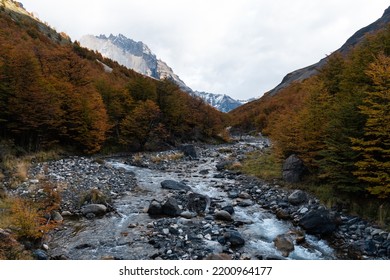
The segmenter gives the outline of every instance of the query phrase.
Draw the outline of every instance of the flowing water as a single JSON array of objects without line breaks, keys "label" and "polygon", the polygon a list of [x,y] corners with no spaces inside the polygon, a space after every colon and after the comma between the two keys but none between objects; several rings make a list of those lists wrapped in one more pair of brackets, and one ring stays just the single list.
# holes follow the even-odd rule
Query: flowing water
[{"label": "flowing water", "polygon": [[[101,259],[108,258],[131,259],[147,259],[158,251],[148,241],[154,221],[145,211],[153,199],[162,200],[171,193],[161,188],[160,183],[164,180],[169,179],[186,182],[194,192],[206,195],[215,200],[222,201],[226,204],[234,204],[233,200],[229,199],[227,194],[221,186],[226,185],[234,185],[235,179],[219,178],[213,176],[218,173],[215,169],[217,152],[203,153],[199,161],[181,161],[176,165],[171,165],[167,170],[155,170],[128,165],[118,160],[113,160],[106,162],[110,166],[134,173],[138,181],[138,188],[115,200],[114,205],[118,213],[107,215],[101,219],[88,220],[83,218],[76,220],[65,220],[63,229],[54,234],[50,243],[52,255],[64,255],[72,259]],[[286,233],[294,230],[294,226],[289,222],[279,220],[271,213],[254,204],[248,207],[235,206],[234,219],[246,221],[238,230],[246,241],[245,246],[239,250],[251,256],[259,255],[269,258],[284,258],[281,253],[275,248],[273,240],[277,235]],[[305,235],[305,245],[296,245],[294,250],[287,259],[334,259],[334,252],[324,241],[309,235]],[[217,253],[222,252],[222,247],[216,240],[203,239],[202,242],[211,250]],[[244,144],[258,146],[260,143]],[[198,173],[203,170],[208,172]]]}]

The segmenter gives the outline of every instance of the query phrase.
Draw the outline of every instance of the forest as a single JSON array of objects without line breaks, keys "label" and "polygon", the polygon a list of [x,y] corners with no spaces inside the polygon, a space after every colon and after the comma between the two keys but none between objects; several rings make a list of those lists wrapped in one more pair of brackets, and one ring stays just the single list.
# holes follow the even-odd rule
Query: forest
[{"label": "forest", "polygon": [[292,154],[298,155],[305,163],[312,181],[329,185],[336,193],[363,194],[383,199],[390,197],[390,46],[390,26],[366,37],[364,42],[356,46],[346,55],[335,52],[331,54],[326,65],[319,70],[317,75],[303,81],[295,83],[284,89],[275,96],[264,96],[260,101],[256,101],[237,109],[230,114],[234,122],[234,128],[239,131],[260,131],[271,138],[273,142],[273,152],[280,161]]},{"label": "forest", "polygon": [[12,143],[27,152],[33,152],[60,147],[76,153],[93,154],[105,149],[111,151],[131,151],[159,149],[174,146],[182,142],[218,140],[225,125],[224,115],[198,99],[194,98],[183,92],[173,83],[167,80],[159,81],[143,76],[95,53],[80,46],[77,41],[73,43],[63,34],[59,34],[50,30],[42,30],[42,25],[28,17],[21,15],[17,17],[3,9],[0,13],[0,99],[0,140],[4,143]]}]

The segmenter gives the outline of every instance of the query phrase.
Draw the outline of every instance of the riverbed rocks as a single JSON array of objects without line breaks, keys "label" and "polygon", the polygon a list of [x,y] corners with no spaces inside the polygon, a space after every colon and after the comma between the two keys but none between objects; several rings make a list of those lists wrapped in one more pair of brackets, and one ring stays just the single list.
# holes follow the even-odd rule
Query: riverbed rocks
[{"label": "riverbed rocks", "polygon": [[191,189],[191,187],[186,185],[186,184],[179,182],[178,182],[174,180],[165,180],[161,182],[161,187],[164,189],[179,191],[190,191]]},{"label": "riverbed rocks", "polygon": [[277,236],[276,236],[274,240],[273,241],[277,249],[283,253],[281,254],[285,257],[288,257],[291,252],[294,251],[295,247],[294,245],[294,241],[290,235],[286,234],[281,234]]},{"label": "riverbed rocks", "polygon": [[81,211],[82,215],[86,216],[86,217],[101,216],[105,215],[107,211],[107,207],[105,205],[101,204],[87,204],[81,208]]},{"label": "riverbed rocks", "polygon": [[318,234],[322,235],[329,234],[335,231],[336,225],[334,218],[331,214],[330,211],[324,208],[319,208],[321,209],[312,210],[308,212],[299,220],[299,224],[302,228],[306,230],[307,233],[314,234]]}]

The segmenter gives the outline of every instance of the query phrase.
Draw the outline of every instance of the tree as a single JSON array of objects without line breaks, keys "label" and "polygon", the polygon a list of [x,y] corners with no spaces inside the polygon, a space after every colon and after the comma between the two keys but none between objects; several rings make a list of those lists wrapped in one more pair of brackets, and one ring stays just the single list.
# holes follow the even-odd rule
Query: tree
[{"label": "tree", "polygon": [[361,138],[353,138],[354,150],[360,151],[361,159],[355,164],[358,169],[354,174],[360,179],[368,184],[368,192],[381,198],[389,197],[390,193],[390,57],[380,53],[373,63],[371,63],[366,73],[373,82],[374,86],[371,90],[367,91],[367,95],[364,99],[364,105],[360,106],[360,110],[367,118],[364,128],[364,136]]},{"label": "tree", "polygon": [[138,106],[122,121],[121,126],[121,141],[123,144],[130,145],[137,143],[141,150],[145,149],[145,145],[150,142],[163,140],[165,132],[164,127],[161,122],[161,112],[158,106],[154,102],[150,100],[145,100],[147,101],[140,102]]}]

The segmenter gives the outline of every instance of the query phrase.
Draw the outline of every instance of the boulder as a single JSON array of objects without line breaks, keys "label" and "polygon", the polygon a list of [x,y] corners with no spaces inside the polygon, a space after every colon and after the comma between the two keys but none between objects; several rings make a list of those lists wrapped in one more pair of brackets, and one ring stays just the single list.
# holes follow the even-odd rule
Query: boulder
[{"label": "boulder", "polygon": [[294,251],[294,242],[291,236],[287,234],[281,234],[277,236],[276,237],[273,241],[276,248],[281,252],[284,257],[288,257],[291,252]]},{"label": "boulder", "polygon": [[235,211],[234,212],[234,207],[230,205],[226,205],[228,206],[225,206],[221,209],[225,211],[226,211],[231,215],[233,215]]},{"label": "boulder", "polygon": [[188,145],[181,145],[179,148],[180,151],[183,152],[184,156],[189,157],[193,159],[197,159],[198,158],[195,146],[191,144],[186,144]]},{"label": "boulder", "polygon": [[245,240],[244,239],[239,232],[234,230],[230,230],[225,233],[223,237],[225,241],[230,243],[231,245],[231,247],[237,247],[242,246],[245,244]]},{"label": "boulder", "polygon": [[81,213],[85,216],[89,215],[90,214],[97,215],[95,216],[100,216],[104,215],[107,211],[107,207],[105,205],[101,204],[88,204],[81,208]]},{"label": "boulder", "polygon": [[191,189],[192,188],[183,183],[172,180],[164,180],[161,184],[162,188],[165,189],[180,191],[190,191]]},{"label": "boulder", "polygon": [[283,165],[283,170],[282,175],[284,180],[289,183],[296,183],[300,181],[303,174],[306,169],[304,164],[302,160],[296,155],[292,153],[285,161]]},{"label": "boulder", "polygon": [[178,204],[177,200],[171,197],[162,205],[162,213],[169,216],[175,217],[180,215],[182,211],[181,210],[178,205]]},{"label": "boulder", "polygon": [[233,219],[230,213],[224,210],[219,210],[221,211],[216,211],[215,214],[215,219],[219,220],[228,221],[232,221]]},{"label": "boulder", "polygon": [[308,198],[306,192],[300,190],[296,190],[288,196],[288,201],[293,205],[299,205],[304,203],[307,202]]},{"label": "boulder", "polygon": [[49,258],[47,254],[44,250],[40,249],[39,249],[32,251],[33,257],[37,260],[48,260]]},{"label": "boulder", "polygon": [[333,215],[329,212],[331,211],[321,208],[319,209],[309,211],[299,220],[298,224],[310,234],[318,234],[323,235],[332,233],[336,228],[336,226]]},{"label": "boulder", "polygon": [[63,221],[63,218],[61,214],[57,211],[52,211],[51,215],[51,219],[54,221],[59,222]]},{"label": "boulder", "polygon": [[190,193],[188,196],[188,210],[189,210],[198,214],[202,214],[206,212],[208,209],[210,205],[211,201],[209,197],[208,196],[196,193]]},{"label": "boulder", "polygon": [[156,200],[152,200],[147,211],[148,214],[152,216],[161,215],[162,213],[162,206],[160,202]]},{"label": "boulder", "polygon": [[216,164],[216,168],[218,171],[222,171],[226,169],[226,168],[234,163],[234,161],[224,161],[220,162]]}]

